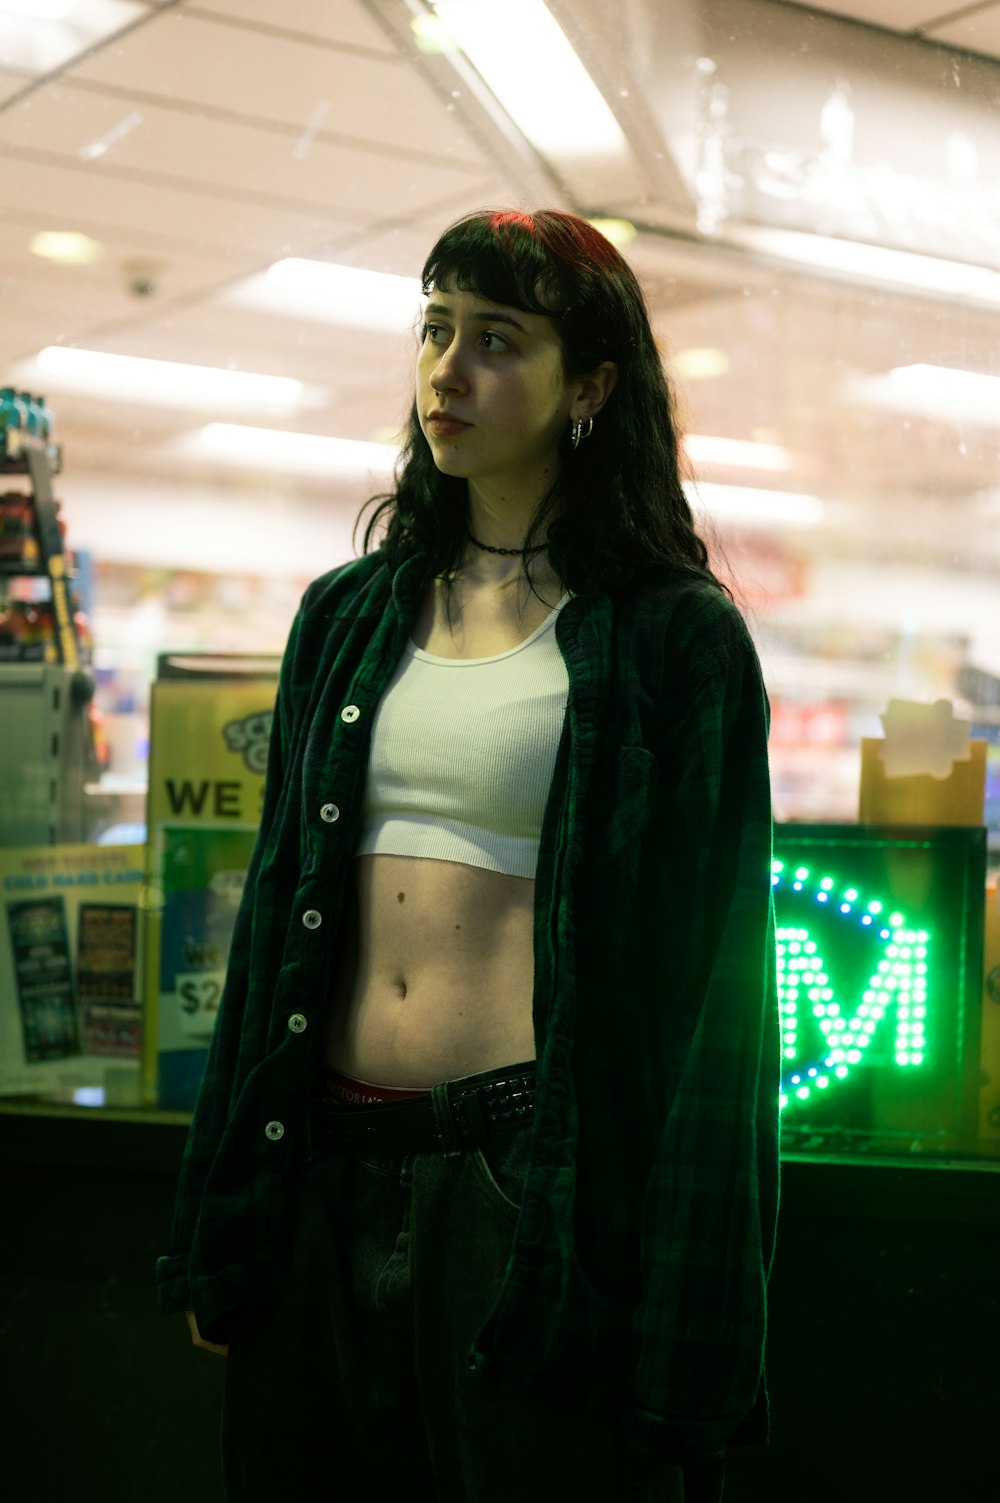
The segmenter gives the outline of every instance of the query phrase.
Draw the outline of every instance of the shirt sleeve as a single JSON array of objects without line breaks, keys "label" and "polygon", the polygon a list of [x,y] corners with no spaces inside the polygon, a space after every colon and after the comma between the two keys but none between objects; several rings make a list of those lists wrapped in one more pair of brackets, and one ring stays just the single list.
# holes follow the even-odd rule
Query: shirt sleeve
[{"label": "shirt sleeve", "polygon": [[652,960],[658,976],[670,979],[656,988],[657,1004],[671,1013],[659,1066],[664,1114],[642,1197],[641,1298],[633,1319],[631,1388],[624,1412],[624,1431],[641,1454],[684,1462],[713,1456],[762,1402],[767,1284],[773,1256],[778,1208],[780,1040],[771,867],[773,832],[767,754],[769,708],[753,643],[737,610],[727,604],[702,618],[662,698],[663,751],[656,814],[649,836],[663,855],[657,905],[670,916]]},{"label": "shirt sleeve", "polygon": [[161,1313],[168,1314],[192,1308],[189,1262],[205,1185],[238,1089],[238,1059],[243,1038],[248,995],[255,890],[261,862],[275,826],[289,759],[289,749],[294,721],[292,683],[297,644],[306,607],[304,600],[292,626],[281,668],[268,751],[261,819],[232,935],[225,984],[183,1158],[168,1250],[156,1263],[156,1282]]}]

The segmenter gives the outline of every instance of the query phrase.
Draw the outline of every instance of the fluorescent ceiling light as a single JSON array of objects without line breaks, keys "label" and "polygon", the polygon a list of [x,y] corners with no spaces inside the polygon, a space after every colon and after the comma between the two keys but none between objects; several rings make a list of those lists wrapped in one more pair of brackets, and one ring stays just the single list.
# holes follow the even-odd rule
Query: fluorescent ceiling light
[{"label": "fluorescent ceiling light", "polygon": [[379,330],[398,335],[412,330],[420,314],[421,285],[418,279],[300,258],[287,258],[273,264],[264,274],[247,279],[224,293],[222,301],[280,315],[314,320],[340,326]]},{"label": "fluorescent ceiling light", "polygon": [[628,143],[614,115],[555,20],[541,0],[432,0],[433,11],[524,135],[540,152],[568,160],[629,157]]},{"label": "fluorescent ceiling light", "polygon": [[728,465],[775,471],[785,471],[791,468],[791,456],[787,450],[778,445],[749,441],[699,435],[688,435],[683,438],[683,448],[691,462],[712,465]]},{"label": "fluorescent ceiling light", "polygon": [[593,218],[587,222],[620,250],[630,244],[637,238],[638,232],[635,226],[631,221],[619,218]]},{"label": "fluorescent ceiling light", "polygon": [[429,54],[438,54],[453,50],[455,42],[441,20],[436,16],[426,13],[412,17],[410,24],[412,33],[419,50]]},{"label": "fluorescent ceiling light", "polygon": [[81,233],[44,231],[35,234],[31,239],[29,248],[35,256],[60,264],[71,265],[93,264],[104,256],[104,248],[101,243]]},{"label": "fluorescent ceiling light", "polygon": [[911,366],[894,368],[888,374],[888,379],[897,390],[923,396],[942,397],[946,399],[980,405],[989,405],[1000,414],[1000,377],[928,364],[915,364]]},{"label": "fluorescent ceiling light", "polygon": [[0,0],[0,15],[9,14],[45,21],[60,20],[72,7],[76,0]]},{"label": "fluorescent ceiling light", "polygon": [[213,422],[201,429],[191,447],[202,453],[208,453],[237,461],[322,472],[390,474],[398,456],[398,448],[393,445]]},{"label": "fluorescent ceiling light", "polygon": [[730,359],[723,351],[712,348],[696,348],[692,347],[677,352],[668,358],[668,364],[676,375],[684,379],[697,380],[710,379],[727,374],[730,369]]},{"label": "fluorescent ceiling light", "polygon": [[241,405],[247,403],[289,409],[301,405],[305,390],[302,383],[292,379],[167,361],[155,360],[51,345],[39,352],[34,364],[48,379],[50,385],[123,400],[191,407],[205,402]]},{"label": "fluorescent ceiling light", "polygon": [[45,73],[67,64],[79,55],[122,29],[138,17],[148,14],[148,6],[127,0],[74,0],[70,5],[61,0],[0,0],[0,56],[5,67],[33,74]]},{"label": "fluorescent ceiling light", "polygon": [[915,364],[911,366],[895,368],[884,375],[863,378],[847,385],[848,394],[857,402],[909,414],[917,414],[938,422],[970,423],[988,427],[1000,427],[1000,377],[926,364]]},{"label": "fluorescent ceiling light", "polygon": [[983,267],[889,248],[790,230],[761,228],[734,224],[726,229],[726,239],[794,265],[843,273],[866,283],[883,284],[891,288],[910,288],[990,303],[1000,302],[1000,273]]},{"label": "fluorescent ceiling light", "polygon": [[822,521],[824,511],[820,498],[810,495],[698,482],[696,486],[685,481],[683,488],[693,509],[706,513],[715,520],[753,526],[774,523],[795,526],[816,526]]}]

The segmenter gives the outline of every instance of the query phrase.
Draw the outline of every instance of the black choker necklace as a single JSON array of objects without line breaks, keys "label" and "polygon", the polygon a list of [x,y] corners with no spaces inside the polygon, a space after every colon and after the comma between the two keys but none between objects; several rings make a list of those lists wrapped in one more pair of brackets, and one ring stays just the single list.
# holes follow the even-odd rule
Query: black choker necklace
[{"label": "black choker necklace", "polygon": [[537,545],[531,549],[510,549],[498,548],[483,544],[468,532],[468,537],[476,546],[485,551],[489,551],[500,554],[511,555],[522,555],[528,552],[532,552],[541,551],[547,547],[547,544]]}]

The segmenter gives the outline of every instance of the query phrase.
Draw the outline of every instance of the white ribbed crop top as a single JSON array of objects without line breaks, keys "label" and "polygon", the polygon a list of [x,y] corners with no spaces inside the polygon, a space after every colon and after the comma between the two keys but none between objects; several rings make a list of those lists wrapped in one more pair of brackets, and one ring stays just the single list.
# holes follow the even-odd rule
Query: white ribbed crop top
[{"label": "white ribbed crop top", "polygon": [[360,840],[355,854],[388,853],[459,862],[521,877],[535,877],[543,816],[556,760],[568,696],[568,674],[554,633],[558,613],[571,597],[568,591],[536,631],[518,646],[493,658],[458,659],[433,656],[409,641],[374,717]]}]

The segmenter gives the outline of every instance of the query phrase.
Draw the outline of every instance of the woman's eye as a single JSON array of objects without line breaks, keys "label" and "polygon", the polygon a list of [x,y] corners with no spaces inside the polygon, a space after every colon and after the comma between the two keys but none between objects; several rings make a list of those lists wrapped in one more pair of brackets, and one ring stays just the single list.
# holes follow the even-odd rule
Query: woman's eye
[{"label": "woman's eye", "polygon": [[483,336],[484,342],[488,341],[487,348],[495,350],[502,349],[507,347],[507,341],[501,336],[492,331],[486,331]]},{"label": "woman's eye", "polygon": [[423,327],[423,335],[424,339],[434,344],[439,342],[437,336],[443,332],[440,326],[428,323],[425,323]]}]

